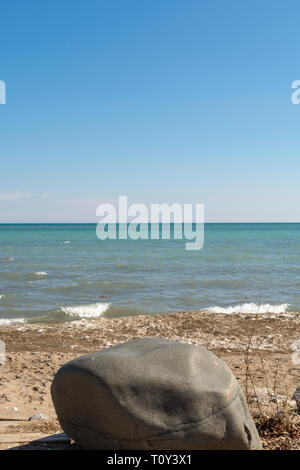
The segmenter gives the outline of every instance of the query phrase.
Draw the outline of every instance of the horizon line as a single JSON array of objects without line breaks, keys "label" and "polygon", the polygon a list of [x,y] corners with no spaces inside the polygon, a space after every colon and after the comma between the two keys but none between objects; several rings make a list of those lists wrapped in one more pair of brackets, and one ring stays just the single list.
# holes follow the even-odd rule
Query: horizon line
[{"label": "horizon line", "polygon": [[[58,222],[0,222],[0,226],[3,225],[96,225],[100,222],[63,222]],[[298,221],[225,221],[227,222],[221,221],[216,221],[204,222],[204,225],[211,224],[300,224],[300,220]],[[143,224],[151,224],[151,222],[140,222]],[[163,223],[169,223],[169,222],[159,222],[160,224]],[[116,222],[116,224],[120,224],[120,222]],[[186,222],[181,222],[182,225]],[[192,223],[198,223],[193,221]],[[131,223],[130,221],[126,223]],[[170,222],[172,224],[175,222]]]}]

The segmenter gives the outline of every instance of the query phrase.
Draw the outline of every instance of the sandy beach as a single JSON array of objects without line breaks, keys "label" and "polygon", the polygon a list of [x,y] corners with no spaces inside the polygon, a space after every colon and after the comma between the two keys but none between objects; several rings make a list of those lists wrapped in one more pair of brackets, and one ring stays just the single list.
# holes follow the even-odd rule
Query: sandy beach
[{"label": "sandy beach", "polygon": [[[273,315],[275,314],[252,315],[238,314],[234,315],[210,314],[196,312],[181,312],[165,315],[146,315],[108,319],[104,318],[52,324],[38,323],[18,323],[0,327],[0,337],[6,344],[6,363],[1,365],[0,394],[0,416],[1,436],[13,436],[12,442],[4,442],[11,438],[2,438],[0,449],[17,448],[77,448],[73,445],[54,443],[50,444],[30,443],[37,434],[53,434],[62,432],[57,421],[50,395],[50,386],[54,375],[61,365],[77,356],[96,351],[134,338],[158,336],[205,347],[213,352],[227,363],[244,389],[248,388],[250,406],[253,416],[260,411],[273,415],[285,408],[290,401],[296,387],[300,385],[300,365],[292,361],[292,342],[299,340],[300,322],[300,314]],[[271,432],[262,433],[264,448],[283,448],[300,449],[300,432],[298,416],[294,416],[295,431],[279,436]],[[46,420],[28,421],[29,417],[37,413],[42,413],[50,418]],[[28,442],[24,438],[28,432]],[[22,440],[18,441],[18,436],[23,436]]]}]

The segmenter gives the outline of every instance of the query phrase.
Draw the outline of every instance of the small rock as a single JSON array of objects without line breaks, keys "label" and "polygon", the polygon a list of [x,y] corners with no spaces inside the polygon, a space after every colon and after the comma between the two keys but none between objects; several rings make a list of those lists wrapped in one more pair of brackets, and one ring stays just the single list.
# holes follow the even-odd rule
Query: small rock
[{"label": "small rock", "polygon": [[291,409],[293,409],[297,408],[297,402],[294,400],[288,400],[287,403]]},{"label": "small rock", "polygon": [[300,406],[300,386],[298,386],[295,390],[293,394],[292,399],[293,400],[296,402],[297,406]]},{"label": "small rock", "polygon": [[27,420],[31,421],[40,420],[49,420],[50,418],[50,417],[42,413],[38,413],[33,415]]}]

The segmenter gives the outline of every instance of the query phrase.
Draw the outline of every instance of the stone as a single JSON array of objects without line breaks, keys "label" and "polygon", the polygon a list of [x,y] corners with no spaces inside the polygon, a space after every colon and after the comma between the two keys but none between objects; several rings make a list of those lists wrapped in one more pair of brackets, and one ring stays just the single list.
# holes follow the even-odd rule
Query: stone
[{"label": "stone", "polygon": [[120,450],[154,450],[233,449],[261,449],[261,444],[257,431],[250,415],[244,395],[232,372],[224,362],[205,348],[159,338],[140,338],[77,358],[63,365],[55,375],[51,388],[52,399],[61,426],[68,436],[87,449]]},{"label": "stone", "polygon": [[36,414],[35,414],[31,416],[30,416],[28,420],[30,421],[43,420],[49,420],[50,418],[50,417],[42,413],[38,413]]},{"label": "stone", "polygon": [[300,403],[300,386],[298,386],[294,391],[292,398],[294,400],[298,403],[299,401]]},{"label": "stone", "polygon": [[298,386],[294,391],[292,398],[293,402],[294,400],[296,404],[296,406],[298,409],[300,413],[300,386]]}]

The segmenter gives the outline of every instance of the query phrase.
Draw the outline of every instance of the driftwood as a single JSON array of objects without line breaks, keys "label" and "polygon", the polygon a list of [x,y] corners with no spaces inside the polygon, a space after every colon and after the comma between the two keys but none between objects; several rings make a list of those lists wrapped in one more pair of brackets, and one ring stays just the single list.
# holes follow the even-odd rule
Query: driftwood
[{"label": "driftwood", "polygon": [[46,443],[44,444],[51,443],[70,443],[70,439],[65,433],[61,433],[57,434],[47,435],[40,433],[14,433],[10,434],[0,434],[0,444],[7,443]]}]

